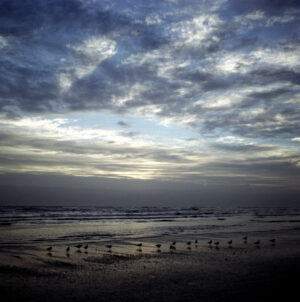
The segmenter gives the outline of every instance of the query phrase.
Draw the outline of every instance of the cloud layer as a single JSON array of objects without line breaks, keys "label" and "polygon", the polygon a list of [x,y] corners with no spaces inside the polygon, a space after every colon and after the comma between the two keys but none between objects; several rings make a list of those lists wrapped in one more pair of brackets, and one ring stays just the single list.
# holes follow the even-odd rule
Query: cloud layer
[{"label": "cloud layer", "polygon": [[[107,1],[53,0],[25,1],[9,0],[0,2],[0,109],[1,173],[53,173],[74,176],[184,181],[188,183],[275,186],[299,189],[300,177],[300,105],[300,8],[299,1],[225,1],[148,1],[141,3],[134,1]],[[117,117],[109,126],[85,125],[79,120],[74,124],[72,114],[85,116],[92,113],[113,114]],[[134,119],[153,121],[153,128],[147,129]],[[183,134],[178,137],[171,130],[176,125]]]}]

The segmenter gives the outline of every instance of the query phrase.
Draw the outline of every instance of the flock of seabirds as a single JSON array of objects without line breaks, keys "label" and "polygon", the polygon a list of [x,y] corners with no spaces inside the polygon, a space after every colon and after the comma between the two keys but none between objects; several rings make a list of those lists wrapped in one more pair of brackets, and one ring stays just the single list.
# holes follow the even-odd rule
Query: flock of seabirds
[{"label": "flock of seabirds", "polygon": [[[207,243],[210,248],[214,247],[217,249],[219,248],[220,242],[218,241],[209,240]],[[89,245],[87,245],[79,244],[74,247],[77,248],[77,252],[81,252],[81,248],[83,248],[85,252],[87,252],[89,247]],[[193,241],[195,242],[190,241],[186,242],[187,249],[191,249],[192,244],[194,243],[195,247],[198,247],[198,241],[197,239]],[[173,241],[169,246],[169,250],[172,251],[176,251],[176,241]],[[142,252],[143,243],[139,243],[135,245],[138,247],[137,251]],[[112,253],[112,244],[108,244],[104,247],[106,247],[108,252]],[[269,241],[272,246],[275,246],[276,240],[277,239],[273,238],[269,240]],[[260,247],[261,241],[257,239],[254,243],[255,247]],[[156,244],[155,247],[156,247],[158,252],[162,251],[161,250],[162,244]],[[53,246],[48,246],[47,250],[50,255],[53,250]],[[233,240],[229,240],[228,242],[227,240],[228,247],[230,247],[231,248],[233,244]],[[248,241],[248,237],[246,236],[242,238],[245,245]],[[66,249],[66,254],[69,255],[71,249],[68,245]]]}]

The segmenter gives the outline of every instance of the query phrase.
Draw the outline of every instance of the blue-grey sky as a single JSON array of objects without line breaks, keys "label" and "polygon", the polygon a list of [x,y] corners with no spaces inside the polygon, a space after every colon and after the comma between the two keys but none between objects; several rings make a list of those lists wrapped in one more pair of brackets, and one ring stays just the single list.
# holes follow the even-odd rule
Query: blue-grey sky
[{"label": "blue-grey sky", "polygon": [[2,204],[96,204],[100,205],[155,204],[176,204],[185,205],[200,204],[295,205],[300,197],[300,1],[268,0],[211,0],[195,1],[165,0],[161,1],[49,0],[0,0],[0,183]]}]

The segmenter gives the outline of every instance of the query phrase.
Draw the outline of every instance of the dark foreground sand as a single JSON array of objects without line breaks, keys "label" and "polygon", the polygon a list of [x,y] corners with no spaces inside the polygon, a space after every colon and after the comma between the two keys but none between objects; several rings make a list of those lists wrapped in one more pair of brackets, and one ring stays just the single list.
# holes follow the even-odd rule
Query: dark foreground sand
[{"label": "dark foreground sand", "polygon": [[64,255],[48,255],[44,252],[39,255],[1,250],[0,271],[0,288],[2,301],[153,301],[270,301],[278,298],[284,302],[298,296],[298,287],[300,283],[300,242],[292,242],[274,246],[266,245],[256,249],[253,245],[229,248],[225,246],[218,249],[206,246],[194,247],[190,250],[177,250],[174,254],[166,251],[151,254],[138,253],[134,255],[121,255],[114,253],[93,252],[73,254],[68,257]]}]

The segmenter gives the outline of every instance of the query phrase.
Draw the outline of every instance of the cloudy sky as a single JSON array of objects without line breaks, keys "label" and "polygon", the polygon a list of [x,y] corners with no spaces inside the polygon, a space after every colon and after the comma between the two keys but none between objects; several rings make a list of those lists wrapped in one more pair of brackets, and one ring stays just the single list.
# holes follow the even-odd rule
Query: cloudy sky
[{"label": "cloudy sky", "polygon": [[175,0],[146,1],[130,0],[0,0],[0,176],[0,204],[91,204],[104,205],[129,204],[232,205],[295,205],[300,196],[300,1],[277,0],[196,0],[187,1]]}]

